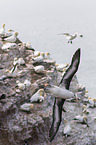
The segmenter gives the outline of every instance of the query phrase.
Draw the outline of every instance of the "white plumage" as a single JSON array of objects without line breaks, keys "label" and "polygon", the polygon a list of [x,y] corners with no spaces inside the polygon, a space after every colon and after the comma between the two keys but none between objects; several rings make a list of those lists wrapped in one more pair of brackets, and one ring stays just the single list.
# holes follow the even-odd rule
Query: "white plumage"
[{"label": "white plumage", "polygon": [[4,50],[13,48],[17,45],[14,43],[8,43],[10,42],[3,44],[2,49]]},{"label": "white plumage", "polygon": [[65,123],[65,128],[64,126],[63,134],[67,137],[69,135],[70,135],[71,128],[69,124],[66,122],[68,121],[64,119]]},{"label": "white plumage", "polygon": [[5,35],[5,24],[3,24],[2,28],[0,30],[0,35],[3,36]]},{"label": "white plumage", "polygon": [[32,84],[31,83],[27,78],[24,82],[24,85],[28,87]]},{"label": "white plumage", "polygon": [[50,93],[54,95],[55,97],[59,98],[59,97],[63,99],[67,99],[74,98],[76,97],[74,93],[69,91],[70,90],[68,90],[64,88],[58,87],[54,85],[50,86],[46,86],[45,91],[46,93]]},{"label": "white plumage", "polygon": [[30,99],[31,102],[35,102],[39,101],[40,102],[44,101],[44,90],[42,89],[40,89],[33,95],[32,96]]},{"label": "white plumage", "polygon": [[4,41],[12,43],[16,42],[18,34],[18,32],[14,32],[12,36],[5,38]]},{"label": "white plumage", "polygon": [[33,109],[34,105],[31,103],[26,103],[20,106],[20,108],[21,110],[26,111],[31,111]]},{"label": "white plumage", "polygon": [[42,73],[44,70],[44,66],[40,65],[35,67],[34,68],[35,72],[40,73]]}]

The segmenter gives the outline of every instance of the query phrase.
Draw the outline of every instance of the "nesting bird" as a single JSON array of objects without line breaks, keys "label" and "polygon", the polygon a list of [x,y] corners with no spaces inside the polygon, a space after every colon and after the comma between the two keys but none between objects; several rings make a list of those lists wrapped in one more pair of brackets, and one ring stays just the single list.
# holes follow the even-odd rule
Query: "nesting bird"
[{"label": "nesting bird", "polygon": [[36,57],[40,56],[40,52],[38,51],[34,51],[34,57]]},{"label": "nesting bird", "polygon": [[43,65],[39,65],[39,66],[34,67],[34,69],[36,73],[40,73],[44,72],[44,66]]},{"label": "nesting bird", "polygon": [[32,47],[31,43],[29,42],[26,43],[26,48],[30,50],[35,51]]},{"label": "nesting bird", "polygon": [[42,62],[44,60],[45,56],[45,55],[42,51],[40,55],[41,56],[38,56],[34,58],[33,57],[33,61],[38,62]]},{"label": "nesting bird", "polygon": [[25,84],[20,82],[18,79],[16,82],[18,87],[19,87],[20,90],[24,90],[25,88]]},{"label": "nesting bird", "polygon": [[40,102],[44,101],[44,89],[40,89],[33,95],[32,96],[30,99],[31,102]]},{"label": "nesting bird", "polygon": [[66,119],[64,119],[65,124],[63,132],[63,135],[67,137],[69,135],[70,135],[71,128]]},{"label": "nesting bird", "polygon": [[83,104],[82,109],[82,113],[87,114],[91,113],[90,112],[85,104],[84,106]]},{"label": "nesting bird", "polygon": [[81,122],[82,123],[87,124],[87,117],[85,115],[81,116],[82,115],[78,115],[74,117],[74,120],[77,120]]},{"label": "nesting bird", "polygon": [[3,50],[14,48],[15,48],[16,44],[17,43],[12,43],[6,42],[8,43],[3,44],[2,49]]},{"label": "nesting bird", "polygon": [[24,62],[23,58],[19,58],[18,60],[18,58],[14,58],[13,65],[16,65],[17,64],[21,65],[25,64],[25,60]]},{"label": "nesting bird", "polygon": [[59,71],[63,71],[63,69],[68,67],[68,64],[66,63],[64,64],[56,64],[56,69]]},{"label": "nesting bird", "polygon": [[96,107],[96,99],[94,98],[88,97],[88,102],[89,102],[91,106],[89,107]]},{"label": "nesting bird", "polygon": [[24,84],[27,88],[28,87],[32,84],[31,83],[27,78],[24,82]]},{"label": "nesting bird", "polygon": [[51,53],[47,52],[45,54],[45,59],[50,59],[50,54]]},{"label": "nesting bird", "polygon": [[12,36],[5,38],[4,41],[12,43],[16,42],[18,34],[18,32],[14,32]]},{"label": "nesting bird", "polygon": [[7,33],[6,31],[6,36],[8,37],[13,35],[14,31],[15,30],[10,29],[9,28]]},{"label": "nesting bird", "polygon": [[34,106],[32,103],[26,103],[20,106],[20,110],[24,111],[28,111],[28,112],[32,110]]},{"label": "nesting bird", "polygon": [[5,24],[3,24],[2,28],[0,30],[0,35],[3,36],[5,35]]}]

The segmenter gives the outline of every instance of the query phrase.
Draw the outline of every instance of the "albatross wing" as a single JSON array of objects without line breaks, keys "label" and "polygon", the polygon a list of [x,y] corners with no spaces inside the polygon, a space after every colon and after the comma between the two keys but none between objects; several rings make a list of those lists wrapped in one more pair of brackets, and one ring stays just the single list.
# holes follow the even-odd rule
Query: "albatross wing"
[{"label": "albatross wing", "polygon": [[[56,134],[57,133],[62,120],[62,108],[65,101],[65,99],[57,99],[56,97],[54,102],[53,109],[53,121],[49,132],[50,142],[53,140]],[[65,74],[63,76],[59,85],[61,85],[63,82],[63,84],[67,90],[68,88],[69,90],[70,83],[74,75],[78,69],[78,68],[80,61],[80,49],[78,49],[75,53],[72,58],[71,64],[68,69],[67,69]]]},{"label": "albatross wing", "polygon": [[56,99],[56,97],[54,102],[53,109],[53,121],[49,132],[50,142],[54,139],[55,136],[58,131],[59,127],[61,123],[62,117],[62,109],[65,99]]},{"label": "albatross wing", "polygon": [[72,59],[71,63],[69,67],[66,71],[66,72],[63,76],[59,85],[63,83],[63,84],[67,90],[68,88],[69,90],[70,83],[75,73],[77,72],[80,61],[80,48],[78,49],[77,50],[73,56]]}]

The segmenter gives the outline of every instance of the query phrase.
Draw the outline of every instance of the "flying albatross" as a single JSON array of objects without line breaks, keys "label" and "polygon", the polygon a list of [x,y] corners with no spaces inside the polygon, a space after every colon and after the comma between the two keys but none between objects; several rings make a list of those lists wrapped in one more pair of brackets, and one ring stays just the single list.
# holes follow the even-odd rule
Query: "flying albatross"
[{"label": "flying albatross", "polygon": [[[46,91],[53,94],[54,96],[55,94],[55,99],[53,107],[53,121],[49,132],[50,142],[53,140],[56,134],[57,133],[62,120],[62,117],[63,105],[66,99],[69,97],[69,98],[76,97],[74,93],[70,92],[69,89],[70,83],[72,79],[76,72],[77,72],[80,61],[80,47],[75,53],[72,58],[71,64],[70,65],[63,76],[59,85],[59,87],[55,86],[51,87],[53,86],[49,86],[47,87],[46,85],[45,91],[46,93]],[[63,88],[62,89],[62,84],[65,87]]]}]

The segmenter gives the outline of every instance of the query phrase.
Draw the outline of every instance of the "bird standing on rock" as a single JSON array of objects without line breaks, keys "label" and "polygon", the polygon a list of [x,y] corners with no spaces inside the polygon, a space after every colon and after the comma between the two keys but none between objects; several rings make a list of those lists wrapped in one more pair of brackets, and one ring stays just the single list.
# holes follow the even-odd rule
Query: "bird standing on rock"
[{"label": "bird standing on rock", "polygon": [[5,35],[5,24],[3,24],[2,28],[0,30],[0,35],[3,36]]},{"label": "bird standing on rock", "polygon": [[69,123],[68,125],[68,123],[66,119],[64,119],[65,125],[63,132],[63,135],[67,137],[69,135],[70,135],[71,128]]},{"label": "bird standing on rock", "polygon": [[[62,120],[62,117],[63,105],[65,101],[69,95],[70,93],[70,97],[74,97],[74,98],[76,97],[75,94],[67,90],[69,90],[70,83],[73,77],[77,71],[79,66],[80,60],[80,47],[75,53],[72,58],[72,60],[70,65],[63,76],[59,85],[59,87],[56,86],[54,89],[54,86],[51,88],[52,87],[46,86],[44,90],[50,93],[55,95],[56,98],[55,99],[53,107],[53,119],[51,127],[49,132],[50,142],[53,140],[56,134],[57,133]],[[62,87],[63,84],[64,88],[59,88]],[[47,88],[49,87],[49,89]]]},{"label": "bird standing on rock", "polygon": [[16,42],[18,34],[18,32],[14,32],[12,36],[5,38],[4,41],[12,43]]}]

